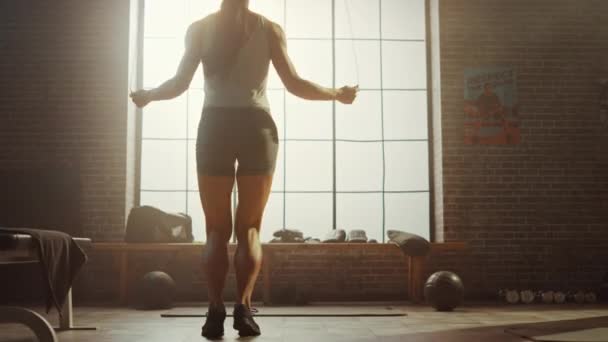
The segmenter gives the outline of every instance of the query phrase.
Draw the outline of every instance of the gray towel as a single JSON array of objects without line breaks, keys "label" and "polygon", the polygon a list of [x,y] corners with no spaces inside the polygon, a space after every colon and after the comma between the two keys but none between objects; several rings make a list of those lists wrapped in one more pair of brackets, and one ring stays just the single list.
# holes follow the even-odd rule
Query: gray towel
[{"label": "gray towel", "polygon": [[80,247],[75,243],[70,235],[57,231],[33,229],[21,228],[4,228],[0,227],[0,234],[4,233],[11,234],[24,234],[32,236],[39,256],[41,268],[45,281],[46,295],[46,309],[48,314],[51,307],[55,306],[60,315],[66,298],[75,277],[81,268],[87,260],[87,257]]}]

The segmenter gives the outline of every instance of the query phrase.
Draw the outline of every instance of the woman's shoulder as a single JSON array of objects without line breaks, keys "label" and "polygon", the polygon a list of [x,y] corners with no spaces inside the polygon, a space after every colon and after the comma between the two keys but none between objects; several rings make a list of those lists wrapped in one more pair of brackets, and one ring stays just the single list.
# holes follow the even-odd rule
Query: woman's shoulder
[{"label": "woman's shoulder", "polygon": [[279,25],[271,20],[265,16],[261,14],[256,12],[250,11],[250,15],[251,15],[256,19],[258,23],[267,29],[273,29],[278,26],[279,28],[280,26]]},{"label": "woman's shoulder", "polygon": [[197,20],[190,24],[189,29],[189,31],[197,32],[199,33],[207,28],[208,26],[214,22],[217,16],[217,12],[214,12],[202,18]]},{"label": "woman's shoulder", "polygon": [[282,31],[282,30],[281,26],[277,23],[269,19],[263,15],[255,12],[250,12],[251,14],[255,16],[255,17],[263,28],[271,37],[274,36],[278,36],[276,35]]}]

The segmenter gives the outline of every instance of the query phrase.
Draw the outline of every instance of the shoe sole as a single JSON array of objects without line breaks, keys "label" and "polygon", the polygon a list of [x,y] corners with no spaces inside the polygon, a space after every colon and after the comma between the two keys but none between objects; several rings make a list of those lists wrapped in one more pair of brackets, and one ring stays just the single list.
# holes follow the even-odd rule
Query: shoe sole
[{"label": "shoe sole", "polygon": [[201,336],[206,338],[209,339],[219,339],[223,337],[224,335],[224,331],[222,331],[217,334],[209,334],[205,335],[204,333],[201,333]]},{"label": "shoe sole", "polygon": [[240,337],[241,336],[242,337],[259,336],[261,333],[254,330],[250,327],[248,325],[238,326],[236,324],[232,326],[234,327],[233,328],[238,331]]}]

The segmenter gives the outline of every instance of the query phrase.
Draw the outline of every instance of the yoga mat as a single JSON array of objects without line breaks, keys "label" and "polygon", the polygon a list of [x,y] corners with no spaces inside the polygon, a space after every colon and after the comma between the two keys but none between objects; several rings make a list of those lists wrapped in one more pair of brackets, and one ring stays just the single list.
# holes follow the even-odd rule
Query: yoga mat
[{"label": "yoga mat", "polygon": [[[257,307],[258,312],[253,314],[257,317],[393,317],[408,316],[404,308],[393,306],[302,306],[300,307]],[[205,317],[207,307],[178,307],[161,314],[161,317]],[[230,317],[232,313],[231,307],[227,305],[227,313]]]},{"label": "yoga mat", "polygon": [[608,342],[608,328],[593,328],[591,329],[587,329],[542,336],[535,336],[532,338],[536,341],[549,342]]},{"label": "yoga mat", "polygon": [[571,320],[561,320],[528,324],[524,324],[507,328],[505,332],[516,336],[539,342],[608,342],[608,316],[598,317]]}]

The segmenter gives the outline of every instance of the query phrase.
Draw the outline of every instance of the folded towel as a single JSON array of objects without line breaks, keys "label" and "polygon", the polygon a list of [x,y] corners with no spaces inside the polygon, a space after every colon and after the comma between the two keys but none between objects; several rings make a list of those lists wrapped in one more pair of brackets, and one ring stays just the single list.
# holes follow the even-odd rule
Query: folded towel
[{"label": "folded towel", "polygon": [[75,277],[81,268],[87,260],[87,256],[68,234],[62,232],[47,230],[20,228],[0,228],[0,234],[4,233],[11,234],[24,234],[32,236],[40,259],[41,269],[45,281],[46,293],[46,310],[49,311],[52,306],[55,306],[60,315],[66,298]]}]

